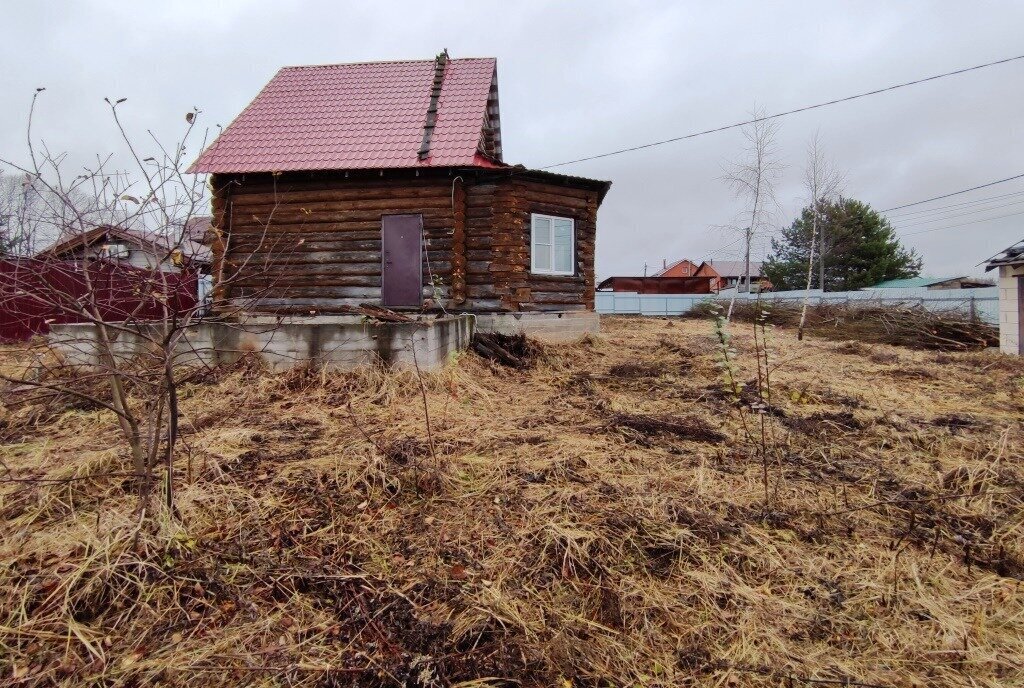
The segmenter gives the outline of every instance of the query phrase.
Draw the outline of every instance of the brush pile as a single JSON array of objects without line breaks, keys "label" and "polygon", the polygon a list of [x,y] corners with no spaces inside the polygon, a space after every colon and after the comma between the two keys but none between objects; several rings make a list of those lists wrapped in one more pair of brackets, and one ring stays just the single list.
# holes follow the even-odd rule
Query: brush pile
[{"label": "brush pile", "polygon": [[509,335],[497,333],[475,333],[471,345],[472,350],[482,357],[512,368],[522,369],[531,368],[542,350],[539,344],[522,334]]},{"label": "brush pile", "polygon": [[603,335],[572,345],[547,345],[525,365],[506,366],[470,352],[432,375],[370,369],[349,373],[299,369],[273,376],[250,361],[195,377],[181,387],[183,443],[174,466],[176,508],[169,512],[154,501],[144,512],[123,472],[131,462],[111,412],[50,398],[11,400],[0,392],[0,675],[9,686],[145,685],[206,686],[604,686],[1006,686],[1024,682],[1024,362],[988,352],[938,352],[796,337],[784,328],[770,334],[767,358],[755,348],[750,324],[731,324],[730,369],[744,391],[766,363],[771,369],[771,408],[723,389],[722,352],[706,320],[603,319]]},{"label": "brush pile", "polygon": [[[977,350],[999,345],[998,327],[970,317],[958,310],[934,311],[915,306],[883,306],[853,303],[848,305],[826,304],[809,306],[805,331],[812,335],[834,339],[860,341],[873,344],[888,344],[913,348],[950,351]],[[748,323],[762,318],[773,325],[796,328],[800,322],[801,305],[793,302],[765,302],[738,301],[733,305],[732,319]],[[690,312],[692,316],[703,317],[719,313],[723,307],[723,302],[705,302]]]}]

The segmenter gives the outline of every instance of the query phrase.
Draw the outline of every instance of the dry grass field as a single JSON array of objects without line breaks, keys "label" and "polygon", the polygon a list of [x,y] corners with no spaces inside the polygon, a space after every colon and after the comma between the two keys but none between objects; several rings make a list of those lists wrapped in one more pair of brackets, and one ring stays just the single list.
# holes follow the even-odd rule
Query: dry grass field
[{"label": "dry grass field", "polygon": [[[253,364],[202,373],[183,387],[183,443],[174,471],[177,510],[141,512],[130,481],[116,476],[131,464],[112,414],[72,398],[24,402],[5,390],[0,416],[0,670],[3,685],[560,686],[1004,686],[1024,683],[1024,362],[992,353],[941,353],[813,338],[798,343],[791,330],[767,330],[767,361],[754,348],[752,324],[735,322],[728,369],[711,320],[604,319],[602,335],[578,344],[543,347],[529,370],[511,370],[467,352],[435,374],[387,371],[265,373]],[[18,367],[18,349],[6,349],[4,365]],[[771,373],[758,393],[758,362]]]}]

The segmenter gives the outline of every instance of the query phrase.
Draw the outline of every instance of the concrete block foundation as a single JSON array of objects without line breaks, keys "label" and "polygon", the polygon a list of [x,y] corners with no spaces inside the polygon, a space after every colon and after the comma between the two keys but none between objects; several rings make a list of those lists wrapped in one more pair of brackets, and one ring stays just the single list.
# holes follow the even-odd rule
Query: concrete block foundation
[{"label": "concrete block foundation", "polygon": [[597,334],[600,330],[600,315],[593,311],[535,312],[484,313],[476,315],[476,331],[509,335],[516,334],[523,334],[541,341],[556,343],[576,341],[590,334]]},{"label": "concrete block foundation", "polygon": [[[176,364],[210,366],[234,363],[246,354],[256,354],[272,370],[278,371],[309,364],[335,369],[349,369],[380,363],[400,368],[436,369],[444,365],[452,355],[469,347],[474,331],[525,335],[547,342],[570,342],[600,331],[599,314],[587,311],[569,312],[523,312],[450,315],[442,317],[421,316],[414,322],[389,323],[369,320],[357,315],[295,317],[250,316],[234,321],[201,322],[184,329],[174,351]],[[97,330],[92,324],[52,324],[49,336],[50,343],[72,365],[100,366],[100,350]],[[160,339],[160,323],[112,323],[109,328],[114,358],[121,362],[150,355],[156,350],[152,341]]]},{"label": "concrete block foundation", "polygon": [[[444,365],[451,355],[469,347],[473,332],[473,317],[468,315],[439,317],[423,317],[414,322],[386,323],[366,320],[359,316],[325,316],[282,318],[254,316],[235,322],[201,322],[185,329],[173,352],[178,365],[207,365],[230,364],[251,353],[260,357],[270,369],[277,371],[311,363],[333,369],[351,369],[380,362],[399,368],[435,369]],[[101,365],[97,329],[92,324],[53,324],[49,335],[50,343],[72,364],[94,366]],[[122,361],[145,356],[153,350],[152,340],[159,334],[159,324],[123,324],[111,329],[114,357]]]}]

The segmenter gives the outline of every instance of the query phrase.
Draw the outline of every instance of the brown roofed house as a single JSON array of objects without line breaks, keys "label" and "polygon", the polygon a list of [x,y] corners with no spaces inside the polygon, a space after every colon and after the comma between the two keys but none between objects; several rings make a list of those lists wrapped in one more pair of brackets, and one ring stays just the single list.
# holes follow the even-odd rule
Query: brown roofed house
[{"label": "brown roofed house", "polygon": [[[703,262],[695,272],[695,276],[708,276],[714,278],[712,285],[713,290],[717,292],[724,289],[739,288],[745,290],[746,267],[744,261],[716,261],[712,260]],[[750,281],[752,291],[771,289],[771,283],[762,276],[762,261],[750,261]]]},{"label": "brown roofed house", "polygon": [[504,163],[495,59],[489,58],[450,59],[446,51],[432,60],[349,64],[283,68],[195,163],[190,171],[212,174],[214,221],[215,291],[218,301],[256,312],[330,314],[368,303],[394,309],[445,309],[488,313],[529,311],[592,312],[594,305],[594,251],[597,211],[611,183],[529,169]]},{"label": "brown roofed house", "polygon": [[[207,273],[211,260],[211,249],[200,241],[193,241],[187,233],[174,237],[156,232],[134,230],[108,225],[102,225],[59,242],[39,253],[37,257],[49,257],[65,260],[101,259],[141,269],[174,272],[186,267]],[[204,218],[193,218],[197,223]]]}]

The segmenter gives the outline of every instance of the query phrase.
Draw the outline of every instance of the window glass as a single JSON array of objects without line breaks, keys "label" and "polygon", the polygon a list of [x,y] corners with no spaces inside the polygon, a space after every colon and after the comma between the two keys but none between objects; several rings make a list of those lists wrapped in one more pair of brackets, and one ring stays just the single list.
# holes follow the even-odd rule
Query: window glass
[{"label": "window glass", "polygon": [[574,255],[574,221],[570,218],[533,214],[531,218],[531,270],[539,274],[570,275],[575,274]]},{"label": "window glass", "polygon": [[555,218],[553,223],[554,225],[554,268],[555,272],[570,273],[574,272],[572,264],[572,236],[573,224],[571,220],[563,218]]},{"label": "window glass", "polygon": [[549,271],[552,269],[551,258],[551,219],[546,217],[539,216],[535,216],[533,220],[533,266],[535,270],[542,270]]}]

